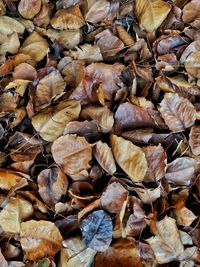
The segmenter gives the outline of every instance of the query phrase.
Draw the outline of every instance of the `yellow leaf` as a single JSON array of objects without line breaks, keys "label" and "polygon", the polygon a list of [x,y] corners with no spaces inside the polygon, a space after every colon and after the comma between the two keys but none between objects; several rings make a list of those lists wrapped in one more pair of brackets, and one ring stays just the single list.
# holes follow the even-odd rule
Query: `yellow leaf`
[{"label": "yellow leaf", "polygon": [[141,26],[148,32],[152,32],[156,30],[162,23],[166,18],[171,9],[171,7],[168,3],[161,0],[137,0],[135,1],[136,7],[135,5],[137,15]]},{"label": "yellow leaf", "polygon": [[111,135],[111,146],[115,159],[119,165],[129,176],[134,182],[142,182],[145,176],[148,167],[147,165],[147,161],[143,152],[141,148],[135,145],[121,137],[119,137],[115,135]]},{"label": "yellow leaf", "polygon": [[66,100],[62,102],[61,102],[55,107],[50,107],[46,109],[32,118],[32,122],[33,126],[43,139],[50,142],[54,141],[56,139],[64,133],[67,123],[78,118],[81,109],[80,102],[75,100]]}]

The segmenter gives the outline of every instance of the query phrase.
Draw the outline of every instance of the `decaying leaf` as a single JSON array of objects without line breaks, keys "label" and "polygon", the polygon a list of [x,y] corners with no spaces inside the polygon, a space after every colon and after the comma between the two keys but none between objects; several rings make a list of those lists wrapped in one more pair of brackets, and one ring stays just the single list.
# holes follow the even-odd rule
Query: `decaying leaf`
[{"label": "decaying leaf", "polygon": [[116,161],[119,165],[128,175],[134,182],[142,182],[146,174],[148,166],[147,167],[147,162],[145,156],[145,155],[141,148],[135,145],[121,137],[115,136],[117,135],[112,135],[111,138],[111,147]]},{"label": "decaying leaf", "polygon": [[183,21],[187,23],[190,23],[195,27],[199,28],[200,26],[200,14],[199,16],[200,9],[200,5],[198,0],[192,0],[184,6],[183,11]]},{"label": "decaying leaf", "polygon": [[89,248],[86,248],[84,242],[79,238],[81,237],[75,237],[73,238],[72,238],[64,240],[64,248],[61,250],[60,261],[58,266],[61,267],[73,267],[77,265],[81,267],[86,267],[91,265],[94,259],[95,254],[96,256],[96,251],[88,247]]},{"label": "decaying leaf", "polygon": [[86,218],[82,219],[79,225],[83,236],[83,241],[85,242],[86,246],[93,249],[97,251],[105,251],[109,246],[112,240],[112,222],[111,218],[109,214],[102,210],[98,210],[89,214]]},{"label": "decaying leaf", "polygon": [[104,209],[111,213],[119,213],[125,200],[127,199],[128,195],[128,191],[119,183],[114,182],[109,185],[106,190],[102,195],[100,201],[101,199],[101,204]]},{"label": "decaying leaf", "polygon": [[184,248],[182,242],[181,243],[179,232],[174,219],[166,216],[164,219],[156,223],[156,236],[147,239],[147,241],[150,245],[153,250],[157,260],[159,264],[162,264],[170,262],[170,261],[178,259],[178,256],[182,254],[184,250]]},{"label": "decaying leaf", "polygon": [[186,207],[184,202],[181,198],[180,200],[178,200],[175,206],[175,207],[174,211],[176,220],[178,225],[186,226],[190,226],[193,222],[193,221],[197,219],[197,215],[196,217],[193,212]]},{"label": "decaying leaf", "polygon": [[152,32],[156,30],[166,18],[171,9],[170,5],[164,1],[160,0],[135,0],[136,4],[135,9],[136,7],[136,13],[139,19],[140,25],[148,32]]},{"label": "decaying leaf", "polygon": [[50,107],[46,109],[32,118],[32,122],[33,126],[43,139],[50,142],[53,141],[64,133],[67,123],[78,118],[80,111],[80,102],[75,100],[66,100],[61,102],[55,107]]},{"label": "decaying leaf", "polygon": [[195,125],[191,127],[189,138],[189,143],[192,150],[193,154],[198,155],[200,155],[200,127],[199,125]]},{"label": "decaying leaf", "polygon": [[166,123],[170,130],[175,131],[182,131],[191,126],[194,124],[196,117],[196,112],[194,107],[188,99],[181,97],[176,94],[170,93],[166,93],[160,105],[160,111]]},{"label": "decaying leaf", "polygon": [[48,42],[41,36],[35,31],[29,35],[22,45],[20,51],[22,53],[31,56],[31,58],[37,62],[38,62],[44,58],[47,54],[48,46]]},{"label": "decaying leaf", "polygon": [[102,143],[101,141],[98,141],[95,145],[93,152],[96,159],[101,166],[105,171],[111,175],[112,175],[115,173],[116,169],[116,167],[115,163],[111,149],[106,143]]},{"label": "decaying leaf", "polygon": [[51,101],[55,101],[61,97],[64,94],[65,86],[66,85],[61,75],[58,70],[57,70],[50,72],[50,73],[40,80],[37,86],[35,96],[35,103],[36,109],[37,111],[42,109],[50,105]]},{"label": "decaying leaf", "polygon": [[18,7],[19,12],[21,15],[23,17],[27,19],[31,19],[36,15],[39,13],[41,6],[41,2],[43,1],[39,0],[27,0],[29,1],[24,0],[20,0]]},{"label": "decaying leaf", "polygon": [[27,185],[28,184],[27,179],[29,176],[19,172],[7,169],[0,169],[0,188],[3,190],[9,190],[17,186],[18,187],[19,185],[19,188]]},{"label": "decaying leaf", "polygon": [[19,22],[13,18],[6,16],[0,16],[0,33],[4,34],[6,36],[11,34],[15,32],[22,35],[24,33],[25,27]]},{"label": "decaying leaf", "polygon": [[46,169],[39,173],[38,178],[37,178],[39,190],[38,190],[40,195],[47,205],[52,206],[59,202],[60,199],[62,195],[66,194],[66,193],[68,186],[68,181],[66,176],[60,169],[56,167],[52,167],[51,169]]},{"label": "decaying leaf", "polygon": [[167,165],[166,173],[166,177],[170,183],[174,184],[175,185],[190,185],[192,182],[192,178],[194,178],[194,174],[195,170],[197,167],[197,162],[195,159],[187,157],[180,157],[175,160]]},{"label": "decaying leaf", "polygon": [[200,62],[200,51],[196,51],[196,52],[191,53],[187,58],[185,62],[185,68],[190,75],[198,79],[200,79],[200,72],[199,68]]},{"label": "decaying leaf", "polygon": [[66,174],[71,175],[78,173],[83,170],[87,169],[89,161],[91,160],[92,150],[92,146],[86,141],[84,137],[80,137],[75,135],[66,134],[68,135],[62,136],[55,141],[54,142],[51,149],[55,162],[57,163]]},{"label": "decaying leaf", "polygon": [[57,11],[53,18],[52,18],[50,22],[53,28],[60,30],[65,30],[67,29],[76,30],[80,28],[84,25],[84,20],[80,10],[79,6],[75,5],[67,9],[62,9]]},{"label": "decaying leaf", "polygon": [[34,261],[37,260],[41,259],[45,257],[54,257],[54,256],[62,247],[62,237],[58,229],[55,225],[54,223],[48,221],[38,220],[40,221],[31,220],[26,222],[21,223],[20,236],[20,241],[22,248],[25,253],[26,259]]}]

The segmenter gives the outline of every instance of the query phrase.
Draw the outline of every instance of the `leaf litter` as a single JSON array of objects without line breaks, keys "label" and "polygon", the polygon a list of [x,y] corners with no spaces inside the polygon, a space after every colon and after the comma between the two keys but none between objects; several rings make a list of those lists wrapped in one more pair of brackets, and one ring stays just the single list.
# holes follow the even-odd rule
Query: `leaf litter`
[{"label": "leaf litter", "polygon": [[105,266],[118,267],[200,266],[200,221],[199,216],[200,188],[200,0],[56,0],[0,0],[0,235],[0,267],[76,267],[101,267]]}]

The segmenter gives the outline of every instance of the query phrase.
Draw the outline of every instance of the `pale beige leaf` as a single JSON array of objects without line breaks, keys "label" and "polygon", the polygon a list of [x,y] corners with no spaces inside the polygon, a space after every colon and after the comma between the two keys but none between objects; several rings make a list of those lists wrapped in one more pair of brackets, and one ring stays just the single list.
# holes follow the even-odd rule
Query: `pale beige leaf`
[{"label": "pale beige leaf", "polygon": [[171,131],[182,131],[191,126],[194,124],[196,117],[196,111],[194,107],[191,102],[187,99],[182,97],[177,94],[170,93],[166,93],[160,105],[160,109],[159,109],[164,120],[167,125]]},{"label": "pale beige leaf", "polygon": [[31,56],[31,58],[37,62],[38,62],[44,58],[47,54],[48,46],[48,42],[40,35],[35,31],[34,31],[27,37],[21,47],[20,52],[27,55]]},{"label": "pale beige leaf", "polygon": [[107,133],[111,131],[114,123],[113,113],[107,107],[93,106],[88,106],[84,108],[83,108],[80,115],[83,119],[88,120],[90,120],[91,119],[95,121],[100,128],[100,131],[104,133]]},{"label": "pale beige leaf", "polygon": [[51,101],[55,101],[61,97],[64,93],[65,88],[66,84],[63,78],[58,70],[54,70],[40,80],[37,86],[35,96],[35,101],[36,111],[38,111],[50,105],[51,103]]},{"label": "pale beige leaf", "polygon": [[145,176],[148,167],[144,152],[143,152],[141,148],[135,145],[121,137],[119,137],[115,135],[111,135],[111,146],[114,156],[115,159],[119,165],[128,175],[134,182],[142,182]]},{"label": "pale beige leaf", "polygon": [[166,216],[164,219],[156,223],[156,236],[150,238],[146,240],[150,245],[153,250],[157,260],[159,264],[162,264],[167,263],[176,259],[183,253],[184,249],[183,245],[180,239],[180,235],[178,229],[176,225],[176,221],[172,218]]},{"label": "pale beige leaf", "polygon": [[76,5],[66,9],[61,9],[57,11],[51,20],[50,23],[54,29],[62,30],[71,29],[76,30],[80,28],[84,25],[84,19],[78,5]]},{"label": "pale beige leaf", "polygon": [[0,226],[6,234],[7,233],[19,233],[20,229],[20,226],[21,222],[29,217],[33,214],[33,208],[30,202],[27,201],[21,198],[17,198],[11,197],[9,200],[9,201],[2,211],[0,213]]},{"label": "pale beige leaf", "polygon": [[87,63],[89,63],[103,61],[103,57],[102,56],[101,51],[98,45],[94,45],[88,44],[87,43],[76,48],[77,51],[70,53],[74,58],[79,60],[83,60]]},{"label": "pale beige leaf", "polygon": [[185,201],[181,199],[179,200],[178,200],[175,206],[174,212],[176,220],[178,225],[186,226],[190,226],[193,222],[193,221],[197,219],[197,216],[193,215],[195,214],[185,206]]},{"label": "pale beige leaf", "polygon": [[2,55],[7,53],[8,52],[12,54],[14,54],[18,52],[20,46],[19,37],[18,39],[18,34],[15,32],[11,33],[13,34],[7,35],[7,37],[6,38],[1,45],[0,50],[0,54],[2,54]]},{"label": "pale beige leaf", "polygon": [[96,251],[90,248],[86,248],[84,243],[85,242],[81,241],[80,237],[72,237],[74,238],[66,239],[63,243],[65,248],[61,250],[60,260],[58,266],[59,267],[72,267],[76,266],[83,267],[90,267],[94,259],[95,253],[96,255]]},{"label": "pale beige leaf", "polygon": [[20,237],[20,242],[23,250],[25,254],[26,259],[34,261],[37,260],[41,259],[45,257],[54,257],[54,256],[62,247],[62,237],[58,229],[55,225],[54,223],[47,221],[40,220],[40,221],[31,220],[21,224]]},{"label": "pale beige leaf", "polygon": [[192,53],[187,57],[187,58],[185,62],[185,68],[188,73],[192,76],[198,79],[200,79],[200,51],[196,51]]},{"label": "pale beige leaf", "polygon": [[190,131],[189,138],[189,144],[194,155],[198,156],[199,154],[200,156],[200,127],[199,125],[195,125],[193,126],[192,126]]},{"label": "pale beige leaf", "polygon": [[181,157],[176,159],[167,165],[166,174],[167,181],[175,185],[190,185],[192,182],[192,178],[194,178],[194,173],[197,167],[197,162],[195,159],[187,157]]},{"label": "pale beige leaf", "polygon": [[116,167],[115,163],[111,149],[107,144],[100,141],[98,141],[95,145],[93,152],[96,159],[101,166],[108,174],[113,175],[116,171]]},{"label": "pale beige leaf", "polygon": [[7,36],[8,35],[13,34],[11,33],[15,32],[21,35],[24,33],[25,28],[21,23],[14,19],[10,17],[6,16],[0,16],[0,33],[1,33]]},{"label": "pale beige leaf", "polygon": [[80,171],[85,170],[88,166],[89,161],[91,160],[92,154],[92,146],[88,143],[84,137],[81,137],[74,135],[67,134],[67,135],[59,137],[53,144],[51,148],[52,154],[55,161],[65,173],[69,175],[73,175],[80,172]]},{"label": "pale beige leaf", "polygon": [[57,106],[53,107],[50,107],[46,109],[32,118],[32,122],[33,126],[43,139],[50,142],[54,141],[56,139],[64,133],[67,123],[74,120],[78,118],[81,109],[80,102],[75,100],[67,100],[60,102]]},{"label": "pale beige leaf", "polygon": [[43,1],[39,0],[22,0],[19,2],[18,9],[18,10],[21,16],[27,19],[31,19],[36,15],[38,14],[41,8],[41,2]]},{"label": "pale beige leaf", "polygon": [[162,23],[166,18],[171,9],[171,7],[167,2],[160,0],[136,0],[135,3],[135,9],[141,26],[148,32],[152,32],[156,30]]},{"label": "pale beige leaf", "polygon": [[37,28],[37,30],[40,34],[45,35],[53,42],[56,41],[61,44],[64,48],[71,49],[75,48],[80,42],[81,40],[81,34],[80,30],[66,30],[58,31],[53,29],[49,29]]}]

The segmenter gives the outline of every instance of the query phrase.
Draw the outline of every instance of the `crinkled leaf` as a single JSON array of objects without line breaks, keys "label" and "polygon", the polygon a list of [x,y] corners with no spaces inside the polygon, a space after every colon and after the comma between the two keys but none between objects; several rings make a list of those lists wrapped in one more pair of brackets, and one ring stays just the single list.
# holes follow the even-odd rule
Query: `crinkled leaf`
[{"label": "crinkled leaf", "polygon": [[192,150],[193,154],[198,155],[196,156],[200,155],[200,127],[199,125],[196,125],[192,126],[190,131],[189,138],[189,144]]},{"label": "crinkled leaf", "polygon": [[91,213],[79,223],[81,231],[82,232],[83,240],[87,246],[97,251],[105,251],[109,246],[112,240],[112,229],[113,227],[111,218],[109,214],[102,210],[98,210]]}]

